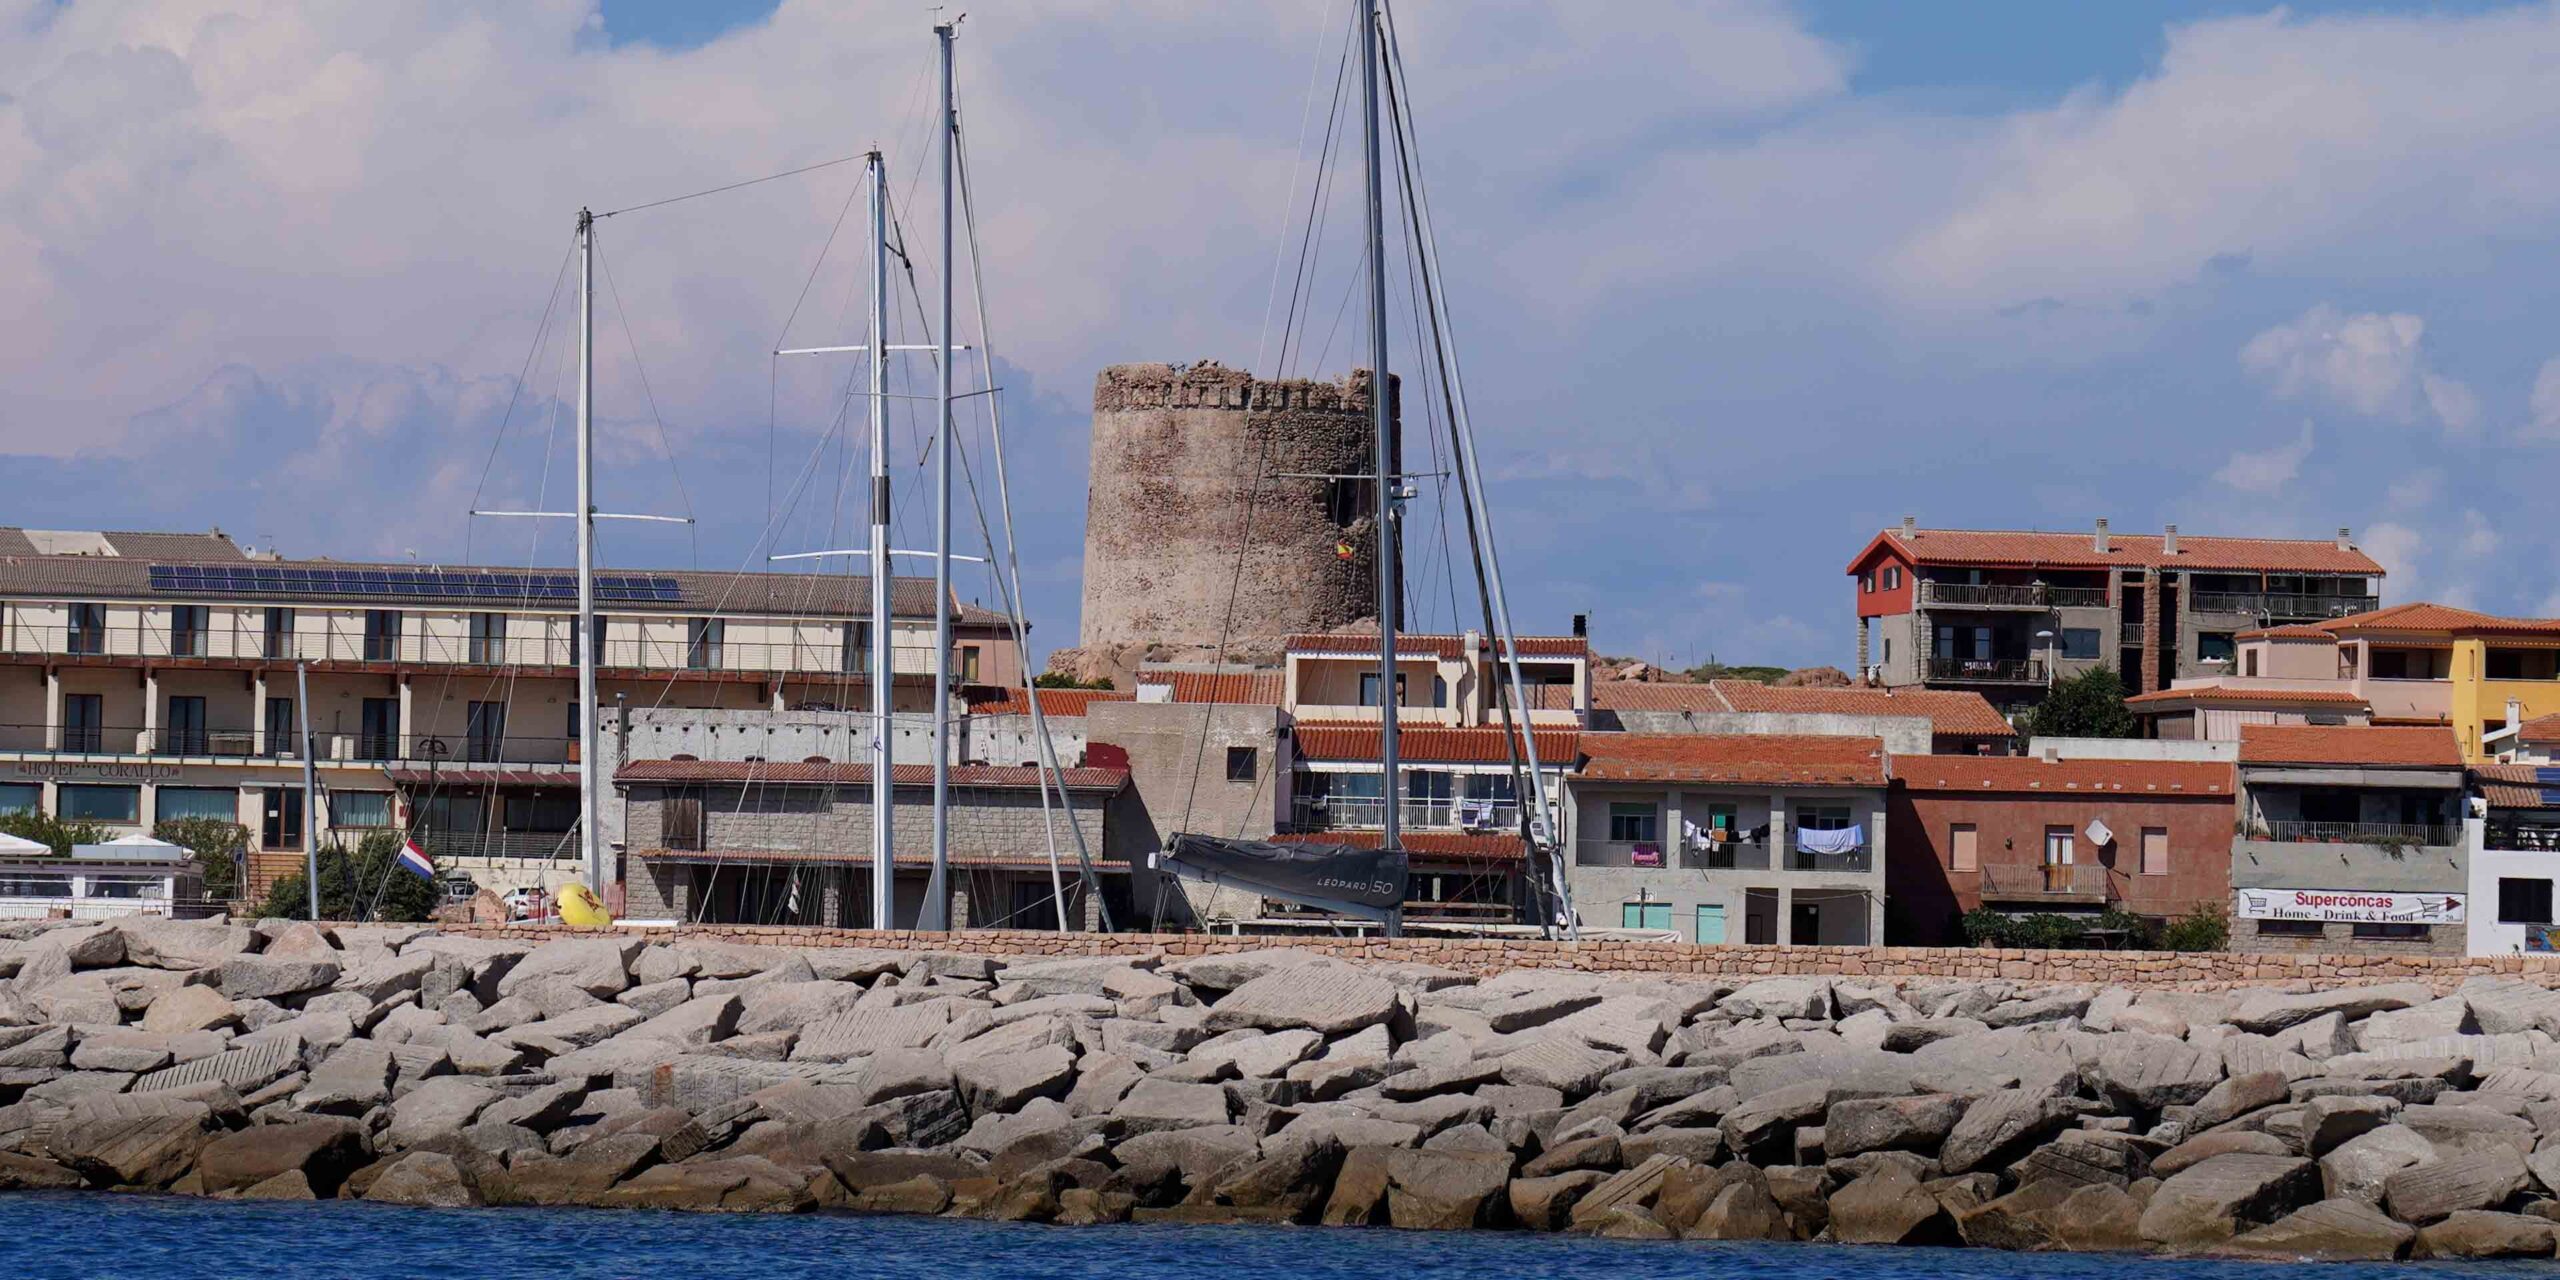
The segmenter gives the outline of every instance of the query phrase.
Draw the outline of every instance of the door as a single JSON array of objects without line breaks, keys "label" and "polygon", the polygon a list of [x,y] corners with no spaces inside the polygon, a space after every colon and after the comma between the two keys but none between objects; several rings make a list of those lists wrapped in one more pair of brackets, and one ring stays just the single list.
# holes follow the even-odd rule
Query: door
[{"label": "door", "polygon": [[202,696],[173,696],[167,699],[167,717],[165,731],[166,750],[183,755],[202,755],[207,751],[208,745],[205,716],[207,703]]},{"label": "door", "polygon": [[1725,907],[1720,904],[1701,904],[1696,911],[1695,941],[1703,945],[1720,945],[1726,942],[1726,924]]},{"label": "door", "polygon": [[466,740],[467,758],[474,762],[496,762],[503,758],[505,731],[506,704],[494,701],[470,701],[466,710]]},{"label": "door", "polygon": [[1821,936],[1822,906],[1812,903],[1791,903],[1789,941],[1794,945],[1812,945],[1819,942]]},{"label": "door", "polygon": [[95,753],[103,750],[102,694],[69,694],[64,697],[64,719],[62,749],[69,752]]},{"label": "door", "polygon": [[282,757],[296,755],[299,749],[299,731],[292,698],[268,697],[265,706],[265,728],[267,749],[270,755]]},{"label": "door", "polygon": [[266,849],[300,849],[302,845],[304,795],[299,788],[268,788],[262,793],[261,844]]},{"label": "door", "polygon": [[392,759],[398,755],[400,730],[399,701],[395,698],[365,698],[361,707],[362,758],[376,760]]}]

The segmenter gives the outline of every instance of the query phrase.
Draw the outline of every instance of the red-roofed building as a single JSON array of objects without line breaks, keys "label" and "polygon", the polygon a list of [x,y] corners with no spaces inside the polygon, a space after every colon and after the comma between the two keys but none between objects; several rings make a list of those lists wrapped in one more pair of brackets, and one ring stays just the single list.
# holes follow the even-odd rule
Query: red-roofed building
[{"label": "red-roofed building", "polygon": [[[1931,751],[1948,754],[2003,753],[2013,748],[2018,736],[2006,718],[1978,693],[1917,687],[1889,688],[1775,687],[1737,679],[1700,683],[1600,682],[1593,686],[1594,727],[1639,732],[1717,731],[1718,720],[1698,718],[1737,715],[1824,717],[1909,717],[1929,720]],[[1824,726],[1825,731],[1853,732],[1857,730]]]},{"label": "red-roofed building", "polygon": [[1138,696],[1142,701],[1224,705],[1280,706],[1285,692],[1284,673],[1277,669],[1246,669],[1196,670],[1176,668],[1142,668],[1138,675]]},{"label": "red-roofed building", "polygon": [[[1510,667],[1486,635],[1470,632],[1458,635],[1404,632],[1397,640],[1396,704],[1399,724],[1461,727],[1501,723]],[[1289,637],[1284,662],[1283,704],[1300,719],[1350,721],[1380,719],[1378,636],[1374,633],[1301,634]],[[1582,636],[1524,636],[1517,639],[1520,672],[1531,724],[1580,727],[1586,722],[1591,687],[1589,642]]]},{"label": "red-roofed building", "polygon": [[2212,659],[2231,660],[2237,633],[2273,624],[2318,620],[2373,609],[2383,566],[2355,547],[2344,529],[2332,540],[2191,537],[2171,527],[2158,536],[2114,534],[2101,519],[2090,533],[1924,529],[1907,517],[1899,528],[1879,532],[1847,566],[1856,590],[1860,668],[1874,684],[1974,690],[2006,710],[2034,704],[2053,676],[2069,676],[2100,665],[2116,668],[2134,693],[2161,689],[2177,677],[2212,673]]},{"label": "red-roofed building", "polygon": [[2459,955],[2466,951],[2471,904],[2465,806],[2466,774],[2458,741],[2448,727],[2283,725],[2253,724],[2240,728],[2238,778],[2240,789],[2231,858],[2234,905],[2231,944],[2234,950]]},{"label": "red-roofed building", "polygon": [[2161,921],[2225,903],[2229,893],[2236,776],[2230,764],[2163,760],[2043,759],[2029,757],[1897,756],[1887,868],[1888,942],[1947,946],[1963,941],[1957,918],[1978,907],[2016,914],[2096,915],[2112,907]]},{"label": "red-roofed building", "polygon": [[1889,762],[1882,740],[1873,737],[1689,733],[1667,734],[1595,733],[1582,736],[1580,768],[1568,781],[1567,825],[1574,904],[1586,929],[1615,927],[1705,943],[1869,944],[1882,939],[1885,885],[1879,852],[1885,841]]},{"label": "red-roofed building", "polygon": [[2472,909],[2467,932],[2470,954],[2484,956],[2560,950],[2554,931],[2560,924],[2560,903],[2555,903],[2555,880],[2560,878],[2560,771],[2546,762],[2487,764],[2472,769],[2473,788],[2485,813],[2466,823],[2470,835],[2469,864]]}]

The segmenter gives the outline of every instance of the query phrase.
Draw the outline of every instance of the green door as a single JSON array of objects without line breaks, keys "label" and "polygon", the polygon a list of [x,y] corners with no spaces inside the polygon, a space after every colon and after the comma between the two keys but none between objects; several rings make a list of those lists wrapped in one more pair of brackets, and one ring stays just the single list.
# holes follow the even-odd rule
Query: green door
[{"label": "green door", "polygon": [[1701,905],[1697,908],[1696,921],[1696,941],[1701,944],[1714,945],[1726,942],[1725,907],[1719,905]]}]

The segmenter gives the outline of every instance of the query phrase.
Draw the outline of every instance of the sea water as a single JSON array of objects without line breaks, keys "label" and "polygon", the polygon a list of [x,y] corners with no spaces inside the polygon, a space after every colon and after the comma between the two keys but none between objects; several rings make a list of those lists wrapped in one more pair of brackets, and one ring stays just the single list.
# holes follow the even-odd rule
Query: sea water
[{"label": "sea water", "polygon": [[[1262,1277],[1325,1280],[1552,1280],[1585,1276],[1627,1280],[2237,1280],[2270,1275],[2266,1264],[2145,1260],[2095,1255],[2009,1254],[1983,1250],[1858,1248],[1807,1244],[1636,1243],[1505,1232],[1418,1233],[1371,1229],[1128,1226],[1057,1228],[937,1219],[839,1215],[745,1216],[572,1209],[417,1209],[349,1202],[249,1202],[106,1194],[47,1193],[0,1196],[0,1280],[191,1277],[398,1280],[450,1277],[644,1277],[655,1280],[817,1276],[942,1280],[1054,1277],[1076,1280],[1257,1280]],[[2317,1280],[2553,1275],[2543,1264],[2341,1264],[2319,1266]]]}]

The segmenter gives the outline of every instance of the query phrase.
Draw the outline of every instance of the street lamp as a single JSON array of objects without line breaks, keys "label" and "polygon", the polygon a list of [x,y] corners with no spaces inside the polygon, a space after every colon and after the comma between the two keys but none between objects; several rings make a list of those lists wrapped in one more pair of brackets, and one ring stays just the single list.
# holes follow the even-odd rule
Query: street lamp
[{"label": "street lamp", "polygon": [[2054,682],[2054,655],[2053,650],[2056,633],[2053,629],[2041,629],[2034,634],[2045,654],[2045,664],[2046,684],[2049,690]]}]

